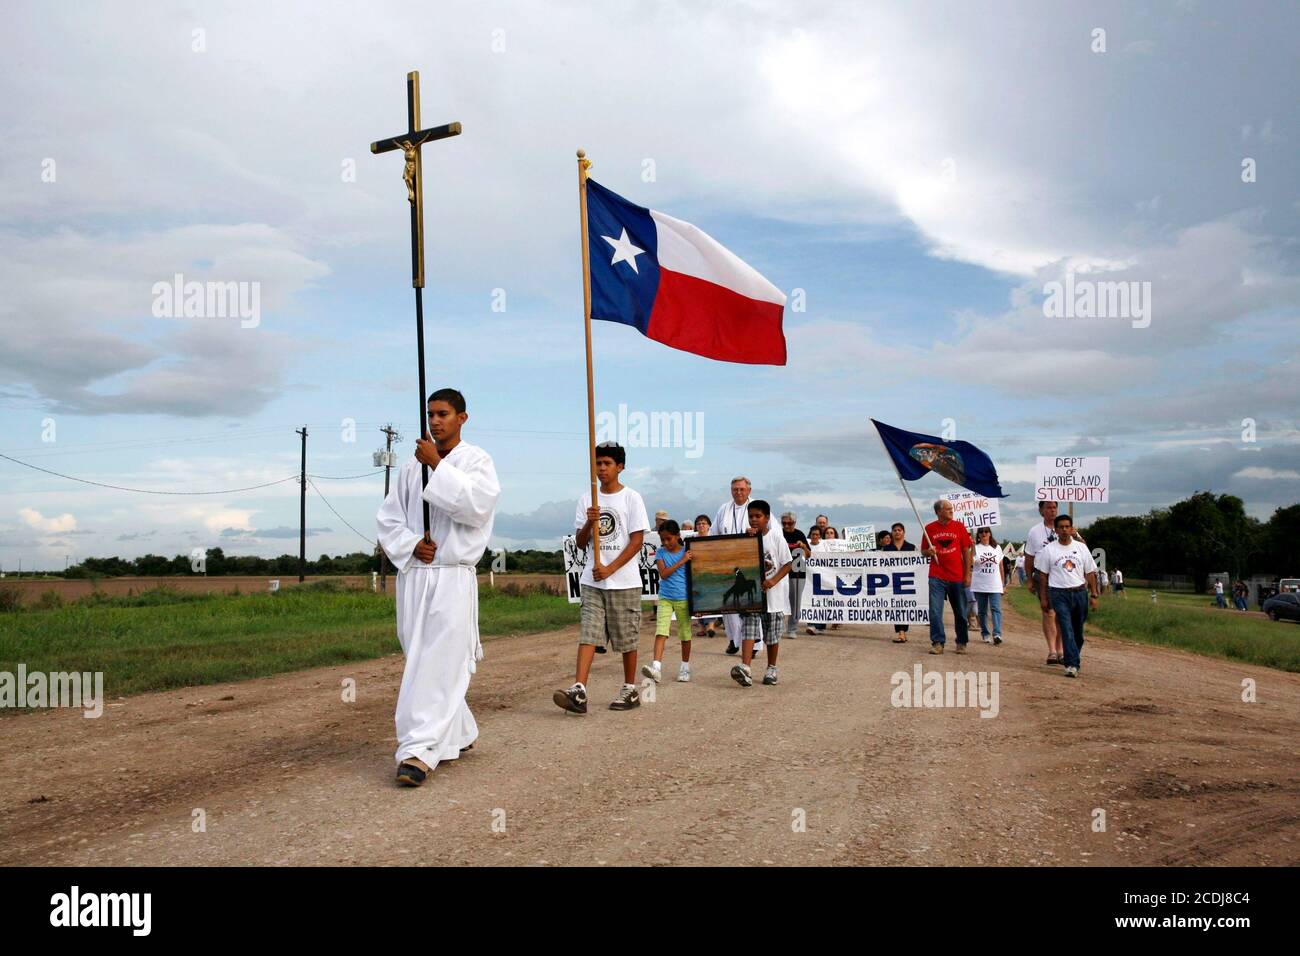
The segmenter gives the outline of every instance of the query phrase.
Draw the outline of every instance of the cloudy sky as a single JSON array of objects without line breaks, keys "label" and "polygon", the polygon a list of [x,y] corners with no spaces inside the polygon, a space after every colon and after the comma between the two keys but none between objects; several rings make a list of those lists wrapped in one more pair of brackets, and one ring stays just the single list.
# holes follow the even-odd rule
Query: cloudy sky
[{"label": "cloudy sky", "polygon": [[[367,144],[405,128],[405,71],[421,71],[425,125],[461,120],[465,134],[425,148],[429,384],[461,387],[471,404],[466,437],[493,452],[503,483],[496,545],[552,544],[567,528],[587,473],[575,147],[589,150],[594,178],[632,200],[699,224],[789,294],[787,367],[728,366],[670,350],[619,325],[595,324],[597,409],[686,413],[703,426],[694,448],[632,448],[625,482],[677,517],[718,508],[734,473],[750,474],[758,494],[811,518],[886,523],[910,512],[867,419],[972,441],[990,453],[1002,475],[1013,538],[1028,524],[1036,455],[1110,455],[1112,499],[1079,514],[1141,513],[1201,489],[1240,495],[1259,518],[1299,498],[1300,163],[1297,159],[1299,7],[1275,3],[722,3],[481,3],[466,4],[19,3],[8,6],[0,88],[0,454],[69,476],[157,492],[228,491],[296,475],[302,425],[317,490],[308,494],[309,555],[366,549],[383,483],[370,464],[386,421],[401,429],[405,457],[418,421],[405,194],[398,155],[371,156]],[[296,551],[298,488],[293,481],[217,495],[141,494],[75,483],[0,458],[0,568],[62,567],[65,557],[187,553],[196,546],[267,555]],[[258,319],[157,315],[155,283],[185,280],[258,283]],[[1068,274],[1077,282],[1121,281],[1151,290],[1148,316],[1048,317],[1045,294]],[[931,475],[912,486],[920,507],[947,483]]]}]

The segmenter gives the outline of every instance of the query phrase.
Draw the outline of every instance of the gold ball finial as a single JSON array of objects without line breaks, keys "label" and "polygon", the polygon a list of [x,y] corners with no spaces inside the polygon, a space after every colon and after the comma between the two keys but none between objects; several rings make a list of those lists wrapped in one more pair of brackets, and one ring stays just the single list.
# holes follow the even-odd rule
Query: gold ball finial
[{"label": "gold ball finial", "polygon": [[577,159],[584,159],[586,156],[585,150],[580,148],[577,151]]}]

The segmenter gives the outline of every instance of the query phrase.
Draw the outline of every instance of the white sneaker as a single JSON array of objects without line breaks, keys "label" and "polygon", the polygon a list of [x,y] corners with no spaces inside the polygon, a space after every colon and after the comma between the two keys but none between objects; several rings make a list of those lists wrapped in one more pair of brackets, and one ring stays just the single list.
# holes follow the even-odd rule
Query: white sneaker
[{"label": "white sneaker", "polygon": [[753,683],[750,668],[742,664],[736,664],[731,669],[730,674],[733,679],[743,687],[750,687]]},{"label": "white sneaker", "polygon": [[987,635],[982,635],[981,639],[983,643],[988,644],[992,643],[991,638]]},{"label": "white sneaker", "polygon": [[1072,678],[1077,678],[1079,671],[1078,667],[1068,666],[1064,669],[1065,676]]},{"label": "white sneaker", "polygon": [[778,682],[778,674],[776,666],[772,665],[769,665],[766,670],[762,683],[765,685],[776,685]]},{"label": "white sneaker", "polygon": [[662,674],[660,665],[659,667],[657,661],[655,665],[642,665],[641,670],[642,675],[652,680],[656,683],[660,683]]},{"label": "white sneaker", "polygon": [[682,663],[679,668],[678,682],[690,682],[690,671],[689,667],[686,663]]}]

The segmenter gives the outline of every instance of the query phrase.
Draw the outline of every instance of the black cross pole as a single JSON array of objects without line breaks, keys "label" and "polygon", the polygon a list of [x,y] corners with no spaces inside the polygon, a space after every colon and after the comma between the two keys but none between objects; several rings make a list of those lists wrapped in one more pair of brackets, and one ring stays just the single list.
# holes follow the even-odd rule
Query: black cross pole
[{"label": "black cross pole", "polygon": [[[423,199],[422,188],[421,145],[458,135],[463,131],[459,121],[428,129],[420,129],[420,100],[418,71],[407,73],[408,132],[372,143],[369,149],[375,154],[398,150],[403,152],[405,160],[403,177],[406,184],[411,211],[411,241],[413,286],[415,290],[420,402],[420,434],[428,439],[422,296],[424,284]],[[423,502],[424,538],[429,538],[429,505]],[[421,463],[422,488],[428,484],[428,467]]]}]

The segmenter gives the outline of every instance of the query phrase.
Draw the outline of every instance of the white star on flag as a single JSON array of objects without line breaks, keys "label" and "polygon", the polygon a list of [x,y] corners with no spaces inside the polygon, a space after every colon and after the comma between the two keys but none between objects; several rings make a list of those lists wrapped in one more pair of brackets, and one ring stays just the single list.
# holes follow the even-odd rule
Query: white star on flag
[{"label": "white star on flag", "polygon": [[626,228],[622,228],[621,237],[617,240],[609,236],[601,236],[604,240],[612,246],[615,252],[610,264],[614,265],[621,261],[626,261],[632,267],[634,272],[639,275],[639,270],[636,261],[636,256],[644,254],[644,250],[631,243]]}]

